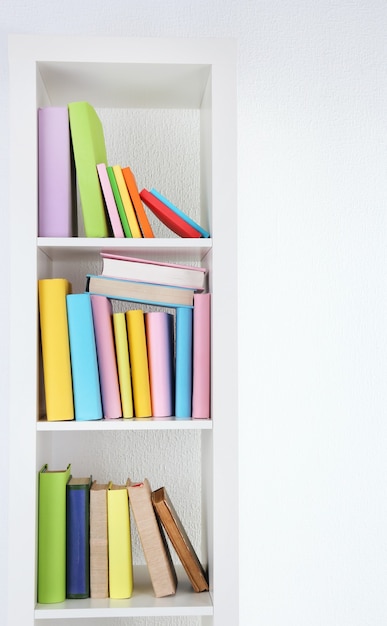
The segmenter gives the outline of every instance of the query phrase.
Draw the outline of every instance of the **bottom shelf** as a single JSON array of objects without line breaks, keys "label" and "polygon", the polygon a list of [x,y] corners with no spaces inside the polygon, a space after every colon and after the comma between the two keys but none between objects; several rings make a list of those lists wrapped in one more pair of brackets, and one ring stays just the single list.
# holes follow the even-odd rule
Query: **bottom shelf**
[{"label": "bottom shelf", "polygon": [[208,592],[195,593],[184,571],[180,566],[176,566],[178,581],[178,587],[175,595],[162,598],[156,598],[153,593],[147,566],[134,566],[134,586],[132,598],[119,600],[113,599],[88,599],[67,600],[61,603],[51,604],[37,604],[35,610],[35,619],[93,618],[114,617],[157,616],[209,616],[213,615],[212,595]]}]

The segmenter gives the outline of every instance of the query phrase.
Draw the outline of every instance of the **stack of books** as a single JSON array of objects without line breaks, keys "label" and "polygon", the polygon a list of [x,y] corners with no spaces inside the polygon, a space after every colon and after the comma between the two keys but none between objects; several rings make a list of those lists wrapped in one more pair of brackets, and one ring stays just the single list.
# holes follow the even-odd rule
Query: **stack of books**
[{"label": "stack of books", "polygon": [[[48,421],[132,418],[175,419],[210,419],[210,350],[211,294],[206,291],[206,270],[193,266],[170,264],[105,253],[101,253],[103,264],[101,275],[87,275],[85,292],[73,294],[71,284],[64,278],[39,279],[39,302],[43,375],[46,404],[46,417]],[[112,306],[116,299],[142,304],[157,305],[163,310],[145,311],[139,307],[117,312]]]},{"label": "stack of books", "polygon": [[160,598],[175,594],[177,587],[177,577],[168,542],[169,540],[182,564],[195,592],[208,590],[208,578],[164,486],[152,492],[149,481],[132,482],[129,478],[125,485],[92,481],[92,476],[71,477],[71,464],[61,471],[50,471],[46,463],[39,472],[38,553],[38,602],[45,604],[62,602],[67,598],[75,599],[88,598],[131,598],[133,590],[132,533],[131,510],[135,521],[155,597]]},{"label": "stack of books", "polygon": [[69,103],[67,107],[43,107],[38,110],[38,197],[39,213],[38,228],[40,237],[70,237],[76,234],[76,184],[78,185],[85,233],[87,237],[151,238],[155,236],[147,211],[151,212],[154,220],[159,220],[175,235],[185,238],[209,237],[210,233],[155,189],[139,191],[134,173],[128,165],[108,165],[103,127],[97,113],[90,103],[82,101]]}]

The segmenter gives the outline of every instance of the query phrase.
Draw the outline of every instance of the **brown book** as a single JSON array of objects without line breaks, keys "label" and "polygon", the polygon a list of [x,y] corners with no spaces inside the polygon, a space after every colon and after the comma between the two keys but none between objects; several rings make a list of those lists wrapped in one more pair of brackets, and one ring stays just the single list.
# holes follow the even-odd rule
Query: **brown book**
[{"label": "brown book", "polygon": [[108,582],[108,540],[107,517],[107,484],[100,484],[95,481],[91,484],[90,493],[90,594],[91,598],[107,598],[109,595]]},{"label": "brown book", "polygon": [[162,487],[152,492],[152,502],[157,515],[165,530],[186,572],[195,591],[198,592],[205,591],[209,589],[207,577],[194,549],[180,520],[170,500],[165,488]]},{"label": "brown book", "polygon": [[150,485],[147,479],[139,483],[134,483],[128,478],[127,485],[129,499],[150,576],[155,596],[162,597],[175,594],[177,585],[176,573],[165,537],[157,519],[152,503],[152,493]]}]

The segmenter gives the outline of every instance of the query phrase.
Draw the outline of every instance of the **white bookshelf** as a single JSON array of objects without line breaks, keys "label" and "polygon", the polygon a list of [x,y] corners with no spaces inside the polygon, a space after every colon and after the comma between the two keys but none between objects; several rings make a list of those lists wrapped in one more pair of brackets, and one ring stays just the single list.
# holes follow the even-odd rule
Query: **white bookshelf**
[{"label": "white bookshelf", "polygon": [[[9,37],[10,123],[10,265],[11,269],[10,386],[10,470],[8,582],[9,596],[8,626],[30,625],[46,620],[102,619],[97,623],[112,624],[115,618],[127,618],[127,624],[135,624],[138,617],[176,618],[190,617],[206,626],[235,626],[238,622],[238,523],[237,364],[236,109],[236,48],[233,40],[90,38],[14,35]],[[135,256],[200,264],[208,268],[212,295],[212,420],[156,421],[117,420],[90,423],[49,422],[38,419],[40,369],[38,343],[37,278],[66,275],[73,283],[73,291],[83,290],[85,270],[97,264],[101,249],[125,252]],[[37,107],[48,105],[63,105],[76,100],[88,100],[94,107],[112,110],[174,111],[195,110],[199,116],[200,167],[190,175],[200,178],[200,196],[195,216],[211,233],[211,240],[185,240],[173,237],[148,240],[51,239],[37,237]],[[175,598],[155,599],[143,563],[135,563],[134,597],[125,601],[70,600],[54,605],[36,605],[37,472],[45,461],[54,466],[69,462],[81,472],[83,457],[91,454],[94,464],[89,473],[107,470],[100,460],[107,456],[112,470],[125,474],[128,456],[132,467],[140,467],[150,449],[154,467],[166,466],[177,491],[191,488],[197,499],[187,511],[187,521],[199,529],[197,549],[203,563],[209,568],[210,592],[195,595],[183,575]],[[173,453],[164,458],[169,445]],[[185,476],[187,457],[190,464]]]}]

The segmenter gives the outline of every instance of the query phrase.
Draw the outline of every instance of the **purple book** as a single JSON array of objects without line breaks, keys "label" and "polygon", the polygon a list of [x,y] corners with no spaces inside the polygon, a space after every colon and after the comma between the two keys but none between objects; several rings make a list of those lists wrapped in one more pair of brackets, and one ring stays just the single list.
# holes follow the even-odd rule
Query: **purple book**
[{"label": "purple book", "polygon": [[72,161],[69,118],[67,106],[53,107],[49,106],[38,109],[38,235],[42,237],[69,237],[73,236],[72,227],[73,220],[74,178]]}]

